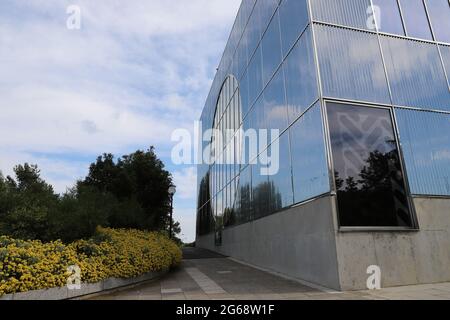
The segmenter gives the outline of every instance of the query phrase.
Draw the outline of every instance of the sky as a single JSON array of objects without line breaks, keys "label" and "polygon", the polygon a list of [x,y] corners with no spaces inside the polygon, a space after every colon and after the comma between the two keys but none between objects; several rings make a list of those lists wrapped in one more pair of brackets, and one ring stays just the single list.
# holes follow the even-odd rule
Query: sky
[{"label": "sky", "polygon": [[[195,240],[196,166],[173,164],[170,154],[175,142],[170,141],[172,132],[180,128],[194,131],[194,121],[198,120],[240,4],[240,0],[70,0],[1,0],[0,5],[0,171],[5,175],[11,175],[14,165],[26,162],[36,164],[40,167],[43,178],[54,186],[55,191],[62,193],[78,179],[87,176],[89,164],[99,155],[106,152],[119,156],[154,146],[158,155],[173,175],[177,190],[174,202],[174,218],[181,223],[183,241]],[[80,7],[80,29],[67,28],[67,21],[75,16],[66,9],[72,5]]]}]

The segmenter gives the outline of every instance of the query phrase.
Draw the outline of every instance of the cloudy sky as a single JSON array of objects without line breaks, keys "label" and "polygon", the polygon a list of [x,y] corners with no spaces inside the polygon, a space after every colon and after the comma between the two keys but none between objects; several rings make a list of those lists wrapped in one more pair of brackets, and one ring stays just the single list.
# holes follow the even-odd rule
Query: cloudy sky
[{"label": "cloudy sky", "polygon": [[[122,155],[153,145],[175,179],[178,190],[175,201],[175,216],[182,224],[182,237],[187,241],[195,238],[195,210],[196,174],[195,167],[174,165],[169,155],[174,144],[170,138],[174,129],[181,128],[193,130],[193,124],[199,117],[241,0],[70,0],[1,0],[0,5],[0,169],[4,175],[11,174],[13,165],[24,162],[37,163],[40,167],[44,178],[54,186],[57,192],[64,192],[76,179],[86,176],[89,164],[100,154],[106,152]],[[81,30],[69,30],[66,25],[69,15],[66,11],[69,5],[77,5],[81,10]]]}]

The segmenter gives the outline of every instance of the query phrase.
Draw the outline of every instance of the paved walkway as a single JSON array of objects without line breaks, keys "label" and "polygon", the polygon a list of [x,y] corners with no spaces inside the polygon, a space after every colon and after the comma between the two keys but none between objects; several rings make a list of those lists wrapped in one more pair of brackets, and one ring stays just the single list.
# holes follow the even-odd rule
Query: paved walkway
[{"label": "paved walkway", "polygon": [[168,274],[164,277],[156,281],[139,285],[135,287],[92,298],[99,300],[226,300],[281,300],[285,299],[294,300],[341,300],[416,299],[440,299],[450,300],[450,283],[401,287],[385,289],[377,291],[342,292],[324,291],[304,285],[296,281],[283,278],[273,274],[256,269],[211,252],[205,250],[187,249],[184,253],[184,259],[180,268]]}]

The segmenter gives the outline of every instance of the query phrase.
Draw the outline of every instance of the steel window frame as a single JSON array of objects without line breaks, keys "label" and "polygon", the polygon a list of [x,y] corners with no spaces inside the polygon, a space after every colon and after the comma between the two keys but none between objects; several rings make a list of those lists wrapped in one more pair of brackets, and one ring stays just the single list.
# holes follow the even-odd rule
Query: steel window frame
[{"label": "steel window frame", "polygon": [[[394,107],[392,106],[373,104],[368,104],[361,101],[353,100],[345,100],[339,99],[328,98],[324,99],[325,105],[326,123],[328,135],[326,141],[330,152],[329,156],[332,161],[330,171],[334,173],[330,178],[332,179],[333,183],[332,187],[334,191],[333,196],[333,200],[335,205],[336,219],[338,223],[337,227],[339,232],[357,231],[419,231],[420,229],[419,223],[417,218],[417,214],[411,193],[410,186],[403,155],[399,137],[399,133],[396,120]],[[328,108],[330,103],[355,106],[365,108],[374,108],[387,110],[390,114],[391,122],[399,158],[401,172],[403,176],[404,184],[408,207],[412,225],[410,227],[372,226],[358,226],[350,227],[341,225],[340,220],[336,180],[334,174],[335,169],[331,143],[331,139],[328,118]]]}]

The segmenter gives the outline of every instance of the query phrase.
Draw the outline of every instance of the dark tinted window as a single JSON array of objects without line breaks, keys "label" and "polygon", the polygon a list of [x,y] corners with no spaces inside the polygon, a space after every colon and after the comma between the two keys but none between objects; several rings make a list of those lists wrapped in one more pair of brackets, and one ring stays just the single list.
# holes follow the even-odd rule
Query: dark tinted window
[{"label": "dark tinted window", "polygon": [[334,165],[336,186],[338,194],[339,221],[342,227],[411,227],[412,223],[408,207],[405,185],[392,123],[390,110],[381,108],[374,108],[328,103],[327,108],[331,143]]}]

